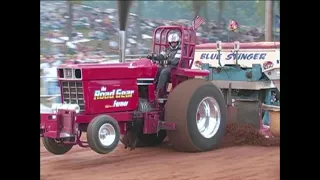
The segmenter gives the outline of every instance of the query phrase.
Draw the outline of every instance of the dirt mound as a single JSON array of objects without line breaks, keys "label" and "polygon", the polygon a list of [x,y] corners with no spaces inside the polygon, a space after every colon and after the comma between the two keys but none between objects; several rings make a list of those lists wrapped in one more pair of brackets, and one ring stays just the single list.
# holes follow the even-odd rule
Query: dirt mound
[{"label": "dirt mound", "polygon": [[271,137],[266,137],[262,134],[256,129],[250,125],[248,124],[228,124],[226,128],[226,132],[224,138],[222,142],[222,147],[228,147],[242,145],[266,146],[279,146],[280,144],[280,140],[279,138]]}]

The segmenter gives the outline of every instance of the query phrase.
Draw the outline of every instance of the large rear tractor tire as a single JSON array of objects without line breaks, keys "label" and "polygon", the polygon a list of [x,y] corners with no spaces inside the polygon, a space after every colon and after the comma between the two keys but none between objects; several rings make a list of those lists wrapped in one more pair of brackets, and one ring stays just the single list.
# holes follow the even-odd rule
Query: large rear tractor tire
[{"label": "large rear tractor tire", "polygon": [[226,124],[226,107],[223,95],[220,90],[220,89],[210,82],[200,79],[192,79],[181,83],[171,92],[165,106],[165,122],[176,122],[176,131],[167,131],[168,138],[176,150],[186,152],[199,152],[212,150],[218,147],[224,135]]},{"label": "large rear tractor tire", "polygon": [[100,115],[96,117],[89,123],[87,130],[87,137],[88,143],[91,149],[96,152],[100,154],[106,154],[114,150],[117,146],[119,142],[120,138],[120,129],[118,123],[115,119],[110,116],[106,115]]},{"label": "large rear tractor tire", "polygon": [[61,155],[66,153],[72,149],[73,145],[71,144],[63,144],[58,142],[53,138],[43,137],[42,140],[44,147],[51,153],[57,155]]}]

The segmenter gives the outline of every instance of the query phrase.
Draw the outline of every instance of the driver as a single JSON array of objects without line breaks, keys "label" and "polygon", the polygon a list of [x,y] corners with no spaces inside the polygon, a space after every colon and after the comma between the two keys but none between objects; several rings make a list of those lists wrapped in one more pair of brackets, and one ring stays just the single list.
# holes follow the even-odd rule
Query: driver
[{"label": "driver", "polygon": [[[165,92],[165,86],[168,81],[169,81],[170,77],[170,72],[172,67],[176,67],[178,64],[180,60],[181,52],[180,41],[180,37],[178,33],[173,33],[168,36],[168,39],[169,47],[167,48],[158,55],[153,55],[153,60],[159,61],[163,61],[163,64],[168,66],[164,67],[162,66],[158,68],[157,74],[156,76],[156,80],[157,98],[160,98],[164,96]],[[152,55],[148,55],[147,57],[148,59],[152,59]]]}]

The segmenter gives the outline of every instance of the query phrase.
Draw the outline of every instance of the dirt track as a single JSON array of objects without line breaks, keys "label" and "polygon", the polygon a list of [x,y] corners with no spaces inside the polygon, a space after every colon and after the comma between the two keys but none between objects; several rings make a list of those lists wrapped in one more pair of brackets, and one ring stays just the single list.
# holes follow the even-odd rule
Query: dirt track
[{"label": "dirt track", "polygon": [[175,152],[166,141],[160,147],[146,148],[141,148],[131,151],[124,149],[123,145],[119,145],[115,151],[107,155],[99,155],[87,148],[74,147],[71,151],[64,155],[60,156],[54,156],[47,152],[41,143],[40,153],[41,159],[41,180],[65,179],[70,180],[76,179],[77,180],[112,180],[116,179],[121,180],[144,180],[142,179],[155,180],[173,179],[180,180],[213,180],[217,179],[222,180],[275,180],[280,179],[280,147],[265,147],[243,146],[224,148],[209,152],[201,153],[185,153]]}]

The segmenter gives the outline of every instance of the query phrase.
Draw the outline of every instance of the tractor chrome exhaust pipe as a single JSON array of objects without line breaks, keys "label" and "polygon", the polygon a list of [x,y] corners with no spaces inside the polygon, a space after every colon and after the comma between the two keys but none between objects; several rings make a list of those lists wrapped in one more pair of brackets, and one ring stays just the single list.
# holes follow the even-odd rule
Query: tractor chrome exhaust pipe
[{"label": "tractor chrome exhaust pipe", "polygon": [[124,30],[120,30],[119,33],[119,62],[125,62],[126,44],[126,31]]},{"label": "tractor chrome exhaust pipe", "polygon": [[119,62],[125,62],[126,38],[126,28],[129,12],[132,2],[132,0],[124,1],[118,0],[118,9],[119,27]]}]

